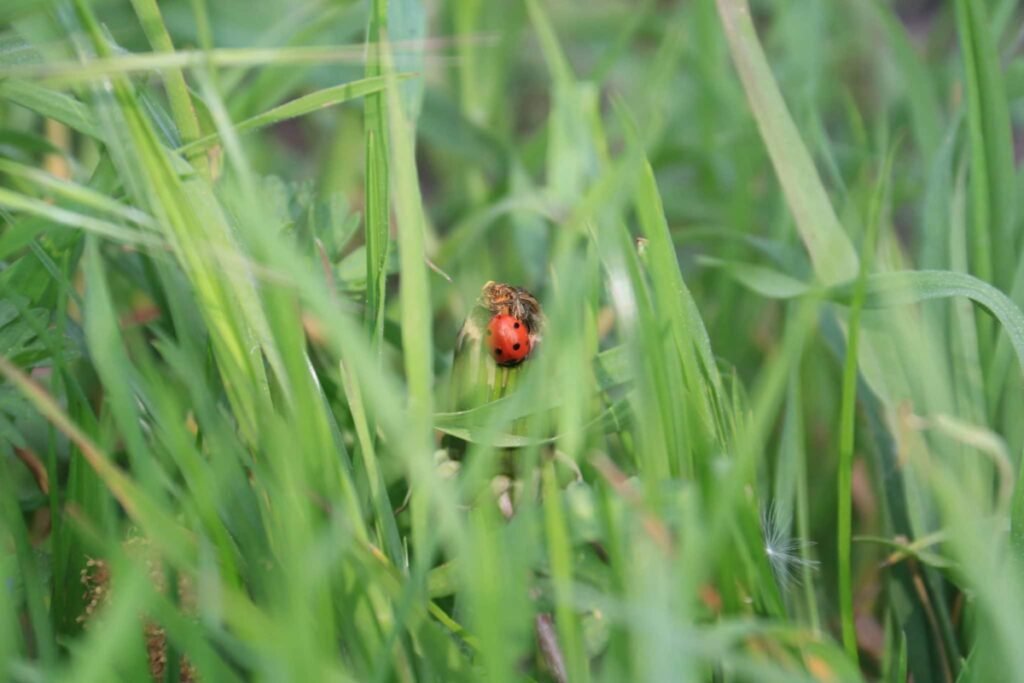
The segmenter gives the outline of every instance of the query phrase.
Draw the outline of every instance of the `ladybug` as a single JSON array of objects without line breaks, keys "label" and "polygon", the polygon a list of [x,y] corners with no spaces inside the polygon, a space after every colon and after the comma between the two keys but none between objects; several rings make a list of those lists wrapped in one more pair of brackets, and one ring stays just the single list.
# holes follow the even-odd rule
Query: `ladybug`
[{"label": "ladybug", "polygon": [[530,333],[525,323],[512,315],[504,314],[497,314],[492,317],[487,327],[487,343],[493,358],[498,365],[511,367],[519,364],[529,356],[532,348]]}]

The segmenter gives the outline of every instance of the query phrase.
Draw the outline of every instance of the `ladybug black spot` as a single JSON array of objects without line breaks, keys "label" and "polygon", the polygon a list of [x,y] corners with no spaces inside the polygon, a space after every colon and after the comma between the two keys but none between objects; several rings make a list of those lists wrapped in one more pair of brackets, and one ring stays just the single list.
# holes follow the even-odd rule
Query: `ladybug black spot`
[{"label": "ladybug black spot", "polygon": [[521,345],[520,343],[515,343],[513,346],[513,350],[519,351],[518,350],[520,349]]},{"label": "ladybug black spot", "polygon": [[520,324],[521,323],[517,322],[513,324],[515,329],[519,329],[520,328]]},{"label": "ladybug black spot", "polygon": [[499,349],[495,349],[495,354],[497,355],[501,355],[502,353],[502,349],[498,348]]}]

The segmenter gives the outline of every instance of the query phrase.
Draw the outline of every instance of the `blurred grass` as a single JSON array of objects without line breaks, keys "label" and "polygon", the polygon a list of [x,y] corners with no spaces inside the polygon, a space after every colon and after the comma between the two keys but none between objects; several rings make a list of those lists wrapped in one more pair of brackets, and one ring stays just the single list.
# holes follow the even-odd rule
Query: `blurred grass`
[{"label": "blurred grass", "polygon": [[[0,662],[4,680],[134,680],[179,678],[193,669],[201,680],[498,681],[1024,680],[1023,597],[1024,285],[1015,147],[1023,114],[1018,9],[1013,2],[790,3],[779,0],[658,3],[424,3],[419,0],[216,2],[197,0],[50,0],[6,3],[0,13]],[[500,400],[448,413],[454,337],[488,279],[524,286],[540,298],[548,318],[539,347]],[[80,578],[100,560],[110,569],[109,594],[86,619],[90,596]]]}]

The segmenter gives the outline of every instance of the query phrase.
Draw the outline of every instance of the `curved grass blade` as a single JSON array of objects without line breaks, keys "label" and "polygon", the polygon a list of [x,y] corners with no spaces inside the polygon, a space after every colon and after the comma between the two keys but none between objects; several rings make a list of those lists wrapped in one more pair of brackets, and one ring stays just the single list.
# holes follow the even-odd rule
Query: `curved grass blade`
[{"label": "curved grass blade", "polygon": [[856,252],[839,222],[816,170],[812,159],[798,132],[776,83],[756,33],[747,0],[716,0],[721,20],[737,70],[743,83],[749,105],[760,131],[801,237],[809,253],[819,280],[830,285],[850,280],[857,274],[858,262]]},{"label": "curved grass blade", "polygon": [[[993,315],[1006,333],[1020,364],[1024,369],[1024,313],[1009,297],[995,287],[967,273],[939,270],[921,270],[878,273],[867,276],[865,293],[864,308],[871,309],[913,304],[931,300],[961,297],[969,299]],[[797,281],[783,274],[764,267],[734,262],[717,262],[705,260],[707,264],[722,268],[739,283],[768,298],[787,299],[817,293],[839,302],[850,303],[854,289],[849,284],[826,288]],[[763,286],[768,271],[772,281],[786,280],[789,286],[784,293],[774,286]]]},{"label": "curved grass blade", "polygon": [[[382,77],[372,77],[330,87],[299,97],[244,120],[234,125],[236,132],[241,133],[249,132],[291,119],[306,115],[312,112],[383,91],[386,85],[386,79]],[[177,151],[187,154],[194,151],[208,148],[214,145],[221,139],[219,134],[211,134],[181,147]],[[398,74],[394,77],[400,81],[411,78],[413,74]]]},{"label": "curved grass blade", "polygon": [[[517,419],[537,414],[536,406],[528,412],[523,412],[517,417],[509,417],[515,413],[514,407],[510,413],[487,412],[482,414],[475,412],[485,408],[503,408],[508,404],[502,404],[507,398],[498,400],[484,406],[459,413],[445,413],[435,414],[435,429],[468,442],[487,445],[497,448],[519,448],[554,443],[566,437],[566,433],[542,437],[510,433],[495,428],[496,424],[505,423],[514,424]],[[581,434],[601,426],[616,416],[621,416],[628,406],[627,402],[623,400],[611,405],[587,422],[580,425],[573,433]],[[556,403],[548,409],[557,408]]]}]

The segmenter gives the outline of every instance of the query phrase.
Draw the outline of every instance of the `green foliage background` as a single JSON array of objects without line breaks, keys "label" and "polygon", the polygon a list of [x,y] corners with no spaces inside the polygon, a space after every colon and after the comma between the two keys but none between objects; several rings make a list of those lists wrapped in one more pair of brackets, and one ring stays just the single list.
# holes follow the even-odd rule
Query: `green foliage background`
[{"label": "green foliage background", "polygon": [[[163,680],[514,681],[1024,680],[1024,494],[1018,481],[1024,436],[1024,256],[1017,156],[1024,86],[1019,7],[1011,0],[863,2],[597,0],[592,2],[366,0],[6,0],[0,11],[0,671],[6,681],[146,681],[156,651]],[[487,280],[524,285],[545,305],[544,340],[501,399],[455,413],[449,384],[456,334]],[[100,563],[110,571],[109,594],[87,620],[86,577]]]}]

